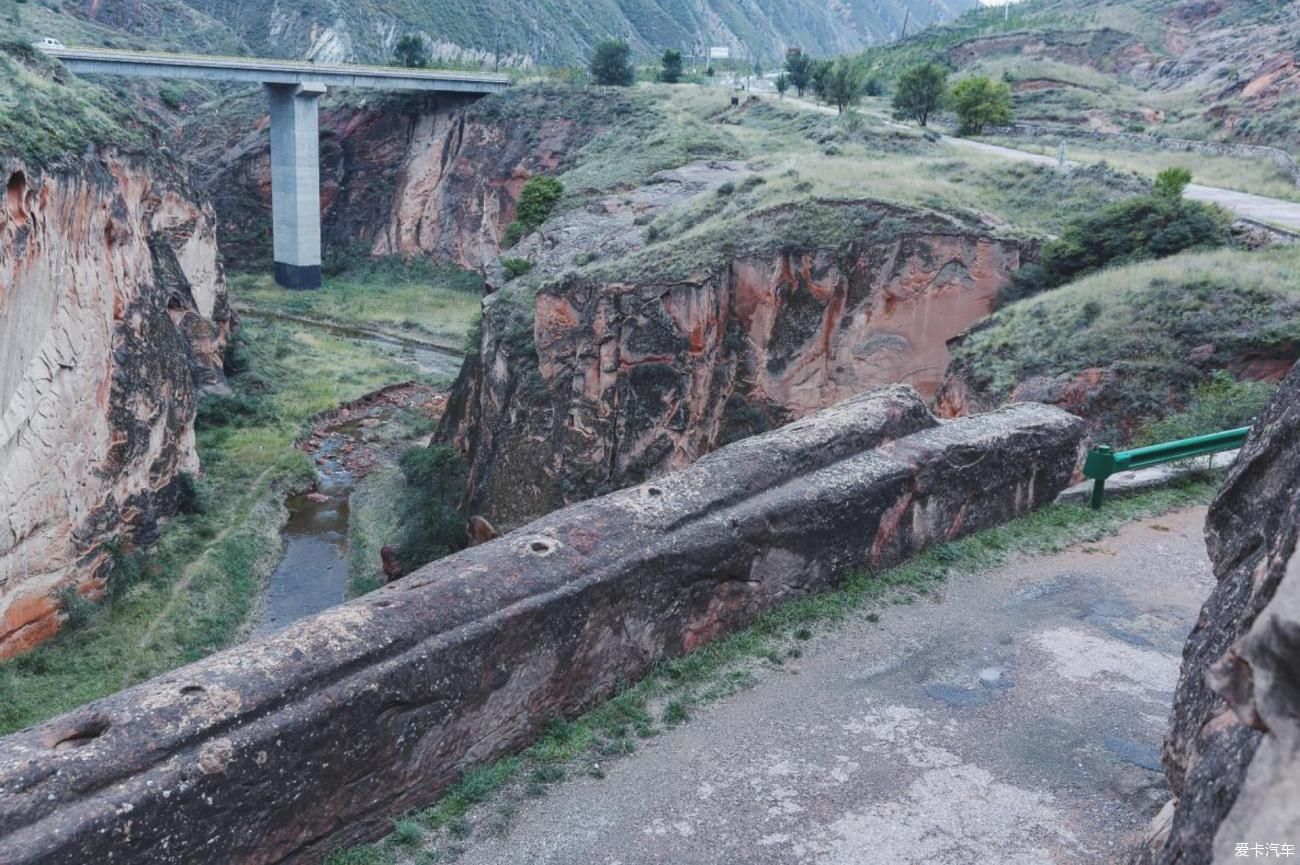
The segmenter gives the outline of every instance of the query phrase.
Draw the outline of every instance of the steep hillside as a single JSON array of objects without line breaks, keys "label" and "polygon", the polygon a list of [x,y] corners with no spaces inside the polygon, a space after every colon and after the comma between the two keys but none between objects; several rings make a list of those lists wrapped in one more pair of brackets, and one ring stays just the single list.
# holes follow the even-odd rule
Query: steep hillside
[{"label": "steep hillside", "polygon": [[176,511],[179,473],[198,470],[193,424],[200,389],[223,384],[222,355],[231,324],[212,210],[190,184],[184,167],[150,147],[151,130],[134,126],[127,111],[100,91],[80,83],[31,49],[0,45],[0,175],[6,190],[0,202],[0,659],[23,650],[58,630],[68,596],[99,594],[117,541],[151,540],[161,519]]},{"label": "steep hillside", "polygon": [[1210,138],[1300,148],[1300,68],[1297,64],[1296,32],[1300,32],[1300,5],[1259,0],[1097,0],[1028,0],[1006,9],[984,9],[890,46],[868,51],[868,57],[882,75],[889,76],[918,59],[940,59],[960,72],[980,72],[1008,79],[1015,93],[1017,118],[1022,121],[1077,125],[1100,130],[1141,132],[1195,138]]},{"label": "steep hillside", "polygon": [[1253,253],[1230,251],[1191,254],[1110,270],[1007,307],[974,328],[953,345],[953,358],[937,401],[941,412],[951,417],[1018,400],[1049,402],[1085,417],[1103,440],[1127,442],[1144,421],[1187,405],[1197,385],[1206,382],[1215,370],[1226,370],[1237,379],[1279,381],[1300,356],[1300,250],[1291,247]]},{"label": "steep hillside", "polygon": [[32,11],[23,13],[27,26],[79,41],[104,42],[115,30],[130,43],[226,51],[241,50],[262,56],[307,57],[324,61],[388,62],[396,40],[406,33],[420,33],[437,59],[467,61],[498,60],[508,65],[570,65],[584,62],[594,42],[615,35],[629,40],[637,53],[647,58],[671,46],[691,53],[709,45],[726,45],[738,56],[774,64],[792,43],[819,54],[851,51],[867,43],[893,38],[909,16],[913,27],[948,18],[974,5],[972,0],[852,0],[831,4],[807,0],[707,0],[696,5],[666,0],[563,0],[418,3],[411,0],[314,0],[292,3],[258,0],[84,0],[68,3],[37,0]]}]

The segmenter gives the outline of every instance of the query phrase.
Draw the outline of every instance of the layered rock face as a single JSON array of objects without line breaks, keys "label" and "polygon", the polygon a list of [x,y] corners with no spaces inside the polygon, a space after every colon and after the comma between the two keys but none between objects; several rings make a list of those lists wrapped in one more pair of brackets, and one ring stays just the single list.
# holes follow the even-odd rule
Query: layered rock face
[{"label": "layered rock face", "polygon": [[[321,115],[321,184],[323,248],[328,252],[350,251],[370,255],[425,256],[475,269],[496,258],[501,231],[514,219],[516,198],[524,182],[533,174],[554,172],[601,128],[603,119],[623,102],[617,96],[603,105],[586,95],[565,90],[559,98],[543,87],[476,102],[445,96],[370,97],[360,103],[332,103]],[[254,116],[244,118],[248,125],[232,136],[226,119],[198,118],[186,131],[180,146],[198,167],[198,180],[211,195],[219,217],[223,251],[229,258],[254,265],[270,261],[269,231],[271,190],[268,127],[259,101]]]},{"label": "layered rock face", "polygon": [[333,849],[391,832],[391,817],[431,802],[469,769],[527,745],[556,717],[570,717],[667,658],[681,655],[752,621],[770,607],[835,586],[857,567],[887,568],[926,547],[999,523],[1052,500],[1074,473],[1082,431],[1079,420],[1051,407],[1022,404],[991,414],[939,424],[916,393],[901,385],[870,393],[767,434],[741,441],[655,482],[577,504],[492,541],[441,559],[382,589],[0,741],[0,845],[6,865],[84,865],[88,849],[104,861],[168,865],[313,863]]},{"label": "layered rock face", "polygon": [[[948,360],[946,341],[985,315],[1027,251],[1018,243],[928,213],[878,202],[824,203],[813,206],[852,227],[843,244],[791,246],[776,229],[771,247],[730,256],[683,277],[616,281],[577,272],[544,282],[534,298],[525,292],[501,292],[486,299],[479,353],[462,370],[439,436],[457,443],[470,459],[469,507],[508,527],[570,502],[681,468],[729,441],[779,426],[872,387],[897,382],[911,384],[927,397],[934,394]],[[688,168],[666,173],[646,189],[657,195],[674,183],[717,181],[718,171]],[[634,217],[612,205],[587,208],[607,227]],[[548,228],[541,242],[562,248],[569,226],[564,222]],[[535,248],[540,267],[563,272]],[[753,231],[782,215],[757,215]],[[597,245],[604,252],[618,243],[606,235]]]},{"label": "layered rock face", "polygon": [[0,658],[19,653],[57,631],[61,620],[57,591],[69,587],[91,596],[101,591],[107,557],[103,541],[119,535],[150,541],[160,517],[174,512],[176,474],[198,469],[192,426],[199,388],[224,386],[221,360],[231,323],[212,215],[172,163],[93,155],[56,174],[35,170],[14,159],[0,160],[0,176],[7,185],[0,206]]},{"label": "layered rock face", "polygon": [[1295,843],[1300,834],[1300,650],[1300,484],[1300,369],[1298,365],[1284,381],[1266,413],[1257,421],[1209,514],[1205,533],[1218,582],[1185,646],[1183,666],[1163,755],[1168,779],[1178,798],[1171,827],[1143,850],[1136,861],[1164,865],[1197,865],[1236,861],[1238,844]]}]

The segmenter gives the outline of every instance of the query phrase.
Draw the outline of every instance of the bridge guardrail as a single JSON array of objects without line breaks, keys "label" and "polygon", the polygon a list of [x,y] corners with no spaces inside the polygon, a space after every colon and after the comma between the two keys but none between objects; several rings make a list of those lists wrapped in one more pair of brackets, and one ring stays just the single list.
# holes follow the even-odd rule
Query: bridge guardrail
[{"label": "bridge guardrail", "polygon": [[1105,483],[1108,478],[1118,473],[1239,448],[1245,443],[1250,427],[1236,429],[1123,451],[1114,451],[1111,447],[1103,445],[1092,448],[1087,456],[1084,467],[1084,477],[1095,481],[1089,505],[1094,509],[1099,509],[1104,501]]}]

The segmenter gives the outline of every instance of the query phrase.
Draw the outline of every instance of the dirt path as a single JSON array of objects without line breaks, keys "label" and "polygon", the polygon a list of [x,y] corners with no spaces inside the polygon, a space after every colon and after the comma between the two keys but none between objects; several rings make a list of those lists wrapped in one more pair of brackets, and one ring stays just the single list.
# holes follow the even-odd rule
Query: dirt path
[{"label": "dirt path", "polygon": [[812,642],[803,658],[652,741],[632,756],[609,763],[605,779],[579,778],[556,786],[546,798],[527,800],[504,835],[470,837],[460,865],[792,865],[1043,865],[1047,863],[1113,863],[1169,796],[1157,761],[1184,640],[1212,583],[1202,537],[1203,507],[1133,523],[1113,538],[1052,556],[1021,560],[987,573],[952,577],[936,602],[892,607],[875,623],[865,620]]}]

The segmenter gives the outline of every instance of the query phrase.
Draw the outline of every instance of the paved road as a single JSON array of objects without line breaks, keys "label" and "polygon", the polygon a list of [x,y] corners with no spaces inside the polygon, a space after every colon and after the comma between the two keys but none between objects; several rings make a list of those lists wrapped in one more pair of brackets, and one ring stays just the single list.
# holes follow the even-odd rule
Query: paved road
[{"label": "paved road", "polygon": [[[1293,202],[1203,185],[1192,184],[1187,187],[1186,194],[1188,198],[1217,204],[1246,218],[1300,231],[1300,204]],[[1059,162],[1056,158],[983,142],[945,136],[945,140],[954,145],[998,155],[1017,161],[1055,166]],[[1073,168],[1080,164],[1069,160],[1066,164]]]},{"label": "paved road", "polygon": [[[1244,218],[1295,231],[1300,233],[1300,203],[1191,183],[1185,193],[1191,199],[1218,204]],[[966,148],[1000,156],[1016,161],[1055,166],[1059,161],[1054,157],[964,138],[943,136],[944,140],[955,147]],[[836,109],[787,95],[784,101],[803,109],[836,115]],[[913,128],[896,122],[881,114],[870,113],[876,120],[901,128]],[[1067,160],[1068,167],[1077,167],[1080,163]]]},{"label": "paved road", "polygon": [[1118,537],[1049,557],[1022,560],[990,573],[953,577],[937,601],[887,608],[878,623],[860,622],[811,642],[805,657],[647,744],[634,755],[606,764],[607,778],[564,781],[542,799],[523,799],[512,828],[497,838],[475,830],[461,865],[1069,865],[1114,863],[1169,796],[1157,762],[1184,640],[1212,583],[1202,537],[1203,507],[1131,524]]}]

